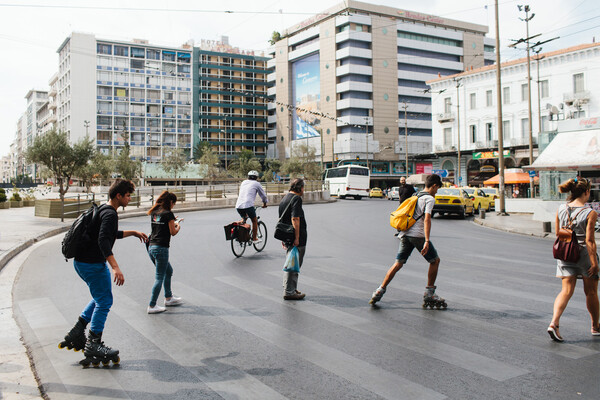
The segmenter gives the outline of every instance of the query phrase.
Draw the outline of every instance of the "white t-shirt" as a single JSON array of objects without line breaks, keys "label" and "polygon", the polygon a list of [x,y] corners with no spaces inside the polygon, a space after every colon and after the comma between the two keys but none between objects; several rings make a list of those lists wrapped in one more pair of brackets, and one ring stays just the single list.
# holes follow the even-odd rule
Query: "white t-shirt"
[{"label": "white t-shirt", "polygon": [[[403,232],[402,236],[420,237],[425,238],[424,227],[424,221],[425,217],[424,214],[431,214],[435,201],[434,197],[428,194],[425,194],[418,198],[415,208],[415,217],[419,218],[412,227],[407,230]],[[418,194],[424,193],[423,191]]]},{"label": "white t-shirt", "polygon": [[268,199],[266,194],[260,183],[255,180],[248,179],[241,182],[238,198],[236,204],[236,208],[240,208],[243,209],[253,207],[255,203],[255,199],[257,194],[259,195],[264,203],[268,203]]}]

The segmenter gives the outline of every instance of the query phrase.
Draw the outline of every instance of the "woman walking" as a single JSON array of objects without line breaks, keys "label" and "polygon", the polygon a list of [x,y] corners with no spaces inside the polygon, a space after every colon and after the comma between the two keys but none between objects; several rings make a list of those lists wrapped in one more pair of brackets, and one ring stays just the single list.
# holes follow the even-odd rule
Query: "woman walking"
[{"label": "woman walking", "polygon": [[578,262],[568,262],[557,259],[557,271],[556,275],[562,279],[562,289],[555,300],[553,317],[548,329],[549,337],[558,342],[564,342],[559,330],[559,320],[574,292],[577,279],[582,277],[587,308],[591,318],[591,335],[600,337],[598,287],[599,269],[594,229],[597,218],[597,212],[585,206],[589,199],[591,185],[587,179],[579,177],[567,181],[560,185],[559,189],[561,193],[570,193],[566,204],[560,206],[556,217],[556,233],[561,227],[568,226],[572,222],[579,246],[580,256]]},{"label": "woman walking", "polygon": [[149,314],[154,314],[166,311],[166,308],[156,304],[162,287],[164,285],[165,295],[164,306],[174,306],[182,304],[182,299],[173,295],[171,289],[171,278],[174,270],[169,262],[169,249],[171,236],[175,236],[180,230],[180,223],[182,219],[178,221],[171,211],[177,200],[176,195],[168,191],[164,191],[158,198],[153,207],[147,212],[151,217],[151,234],[149,240],[149,245],[148,252],[151,259],[156,268],[155,282],[152,288],[150,302],[146,312]]}]

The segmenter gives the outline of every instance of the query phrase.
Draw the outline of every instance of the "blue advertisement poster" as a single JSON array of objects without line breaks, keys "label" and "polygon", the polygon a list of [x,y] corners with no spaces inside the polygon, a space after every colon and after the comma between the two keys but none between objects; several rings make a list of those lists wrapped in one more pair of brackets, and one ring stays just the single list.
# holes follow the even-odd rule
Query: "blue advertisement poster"
[{"label": "blue advertisement poster", "polygon": [[318,53],[300,59],[292,64],[293,82],[293,96],[295,108],[293,114],[294,124],[294,139],[302,139],[321,136],[319,132],[316,128],[320,125],[320,121],[317,115],[310,113],[320,111],[320,75],[319,64],[320,58]]}]

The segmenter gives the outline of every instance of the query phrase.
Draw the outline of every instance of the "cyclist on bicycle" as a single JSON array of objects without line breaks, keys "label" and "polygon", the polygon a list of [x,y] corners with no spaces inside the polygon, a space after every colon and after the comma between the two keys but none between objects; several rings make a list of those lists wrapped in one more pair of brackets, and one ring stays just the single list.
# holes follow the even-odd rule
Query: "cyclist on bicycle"
[{"label": "cyclist on bicycle", "polygon": [[242,218],[241,223],[245,223],[249,217],[252,221],[252,239],[253,243],[259,243],[263,240],[257,239],[257,228],[258,222],[254,205],[257,193],[260,196],[263,202],[263,208],[267,208],[268,199],[266,194],[261,185],[257,181],[259,174],[256,170],[252,170],[248,172],[248,179],[243,181],[240,186],[239,195],[236,204],[236,209]]}]

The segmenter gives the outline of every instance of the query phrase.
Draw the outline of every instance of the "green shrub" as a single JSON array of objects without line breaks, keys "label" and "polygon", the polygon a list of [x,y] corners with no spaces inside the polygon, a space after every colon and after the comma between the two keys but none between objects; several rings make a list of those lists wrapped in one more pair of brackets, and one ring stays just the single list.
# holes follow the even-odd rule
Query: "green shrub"
[{"label": "green shrub", "polygon": [[0,188],[0,194],[6,194],[5,189],[4,188]]},{"label": "green shrub", "polygon": [[3,203],[7,201],[7,197],[5,193],[1,192],[0,193],[0,203]]},{"label": "green shrub", "polygon": [[22,200],[20,195],[18,195],[20,194],[15,192],[10,199],[10,201],[20,201]]}]

